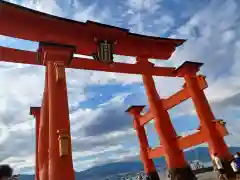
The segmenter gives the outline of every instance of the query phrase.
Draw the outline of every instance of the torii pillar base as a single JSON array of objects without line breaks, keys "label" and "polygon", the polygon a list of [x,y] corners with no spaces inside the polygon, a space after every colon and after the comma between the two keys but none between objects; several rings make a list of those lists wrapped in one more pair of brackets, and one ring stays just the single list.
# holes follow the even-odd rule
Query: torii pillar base
[{"label": "torii pillar base", "polygon": [[191,168],[189,167],[191,166],[187,166],[183,168],[171,168],[170,167],[169,172],[171,176],[170,179],[173,180],[192,180],[197,179],[194,173],[193,173]]},{"label": "torii pillar base", "polygon": [[155,172],[151,172],[146,174],[147,176],[146,180],[160,180],[159,176],[157,172],[158,171],[153,171]]}]

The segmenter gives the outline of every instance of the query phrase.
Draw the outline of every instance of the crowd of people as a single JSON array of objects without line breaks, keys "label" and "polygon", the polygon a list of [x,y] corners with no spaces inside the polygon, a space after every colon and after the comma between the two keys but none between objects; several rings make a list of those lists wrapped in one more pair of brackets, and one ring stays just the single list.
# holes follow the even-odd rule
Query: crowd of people
[{"label": "crowd of people", "polygon": [[[229,180],[228,179],[226,173],[226,169],[224,165],[224,163],[219,157],[217,153],[213,153],[211,159],[212,157],[214,168],[214,170],[219,172],[219,179]],[[229,162],[234,173],[236,174],[237,180],[240,180],[240,152],[237,152],[232,158],[230,162]]]},{"label": "crowd of people", "polygon": [[[219,179],[221,179],[230,180],[227,178],[226,171],[224,166],[224,162],[219,158],[217,153],[215,153],[211,155],[211,156],[213,163],[214,170],[219,172]],[[0,180],[18,180],[18,175],[13,175],[13,169],[8,165],[0,165]],[[230,162],[231,167],[233,171],[236,175],[237,176],[237,180],[240,180],[240,152],[237,152]],[[137,178],[139,180],[145,179],[144,178],[140,173]]]}]

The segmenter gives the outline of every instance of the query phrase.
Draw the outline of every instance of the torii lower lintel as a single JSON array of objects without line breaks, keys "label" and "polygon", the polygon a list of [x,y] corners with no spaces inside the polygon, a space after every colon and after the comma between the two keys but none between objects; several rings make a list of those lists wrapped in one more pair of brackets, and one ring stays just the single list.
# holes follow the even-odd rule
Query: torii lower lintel
[{"label": "torii lower lintel", "polygon": [[37,53],[36,52],[23,50],[11,48],[5,47],[0,46],[0,61],[14,63],[19,63],[26,64],[37,65],[36,61],[37,57]]},{"label": "torii lower lintel", "polygon": [[[189,148],[208,142],[208,137],[205,133],[205,132],[200,130],[190,135],[185,136],[181,137],[177,140],[178,142],[179,148],[183,150]],[[148,153],[149,158],[153,159],[154,158],[158,158],[162,156],[164,156],[164,148],[160,146],[161,147],[159,147],[152,149],[149,150]],[[228,135],[228,134],[225,128],[219,121],[216,121],[214,122],[217,130],[217,133],[219,133],[220,137],[224,137],[224,136]]]},{"label": "torii lower lintel", "polygon": [[[69,63],[71,55],[70,53],[69,60],[67,57],[66,61],[67,65],[65,65],[65,68],[81,69],[88,70],[92,70],[110,72],[122,73],[133,74],[150,74],[154,76],[162,76],[175,77],[175,76],[174,72],[176,68],[172,67],[150,67],[148,68],[142,65],[136,64],[130,64],[114,62],[114,64],[110,65],[106,65],[100,62],[85,58],[80,58],[74,57],[71,62],[69,65]],[[19,63],[35,65],[44,65],[44,64],[41,59],[36,52],[21,50],[11,48],[3,47],[0,46],[0,61],[16,63]],[[73,52],[73,50],[69,49],[68,48],[68,53]],[[60,47],[63,48],[63,46]]]}]

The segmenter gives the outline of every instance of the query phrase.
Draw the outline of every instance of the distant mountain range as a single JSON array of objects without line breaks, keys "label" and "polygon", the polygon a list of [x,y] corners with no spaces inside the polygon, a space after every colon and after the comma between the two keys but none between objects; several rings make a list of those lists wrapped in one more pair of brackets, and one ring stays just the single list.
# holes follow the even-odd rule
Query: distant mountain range
[{"label": "distant mountain range", "polygon": [[[132,172],[136,172],[143,171],[143,166],[141,162],[139,161],[131,161],[127,162],[126,161],[122,162],[110,163],[104,165],[98,166],[93,167],[87,170],[79,172],[76,172],[76,180],[102,180],[106,177],[124,173]],[[211,161],[208,151],[208,147],[200,147],[193,150],[186,151],[185,154],[185,158],[190,161],[193,160],[198,160],[204,163],[207,163]],[[162,169],[166,167],[165,159],[162,157],[158,159],[153,160],[158,168]],[[31,175],[21,175],[19,179],[22,180],[33,180],[35,176]],[[234,154],[239,151],[240,151],[240,147],[230,147],[230,151]]]}]

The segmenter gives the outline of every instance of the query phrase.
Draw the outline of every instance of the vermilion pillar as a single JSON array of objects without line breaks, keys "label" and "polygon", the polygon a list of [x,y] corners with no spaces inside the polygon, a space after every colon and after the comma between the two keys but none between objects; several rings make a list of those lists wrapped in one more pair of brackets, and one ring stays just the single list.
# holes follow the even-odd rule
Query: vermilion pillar
[{"label": "vermilion pillar", "polygon": [[235,176],[232,169],[231,169],[229,165],[229,161],[231,160],[232,156],[224,140],[218,133],[215,125],[212,121],[216,119],[215,118],[207,99],[205,95],[203,90],[201,90],[197,81],[196,73],[202,64],[198,63],[189,62],[185,62],[179,69],[177,73],[183,75],[186,82],[187,87],[191,96],[197,113],[200,120],[202,131],[204,131],[207,135],[208,133],[209,138],[208,142],[211,153],[217,153],[220,159],[221,158],[223,162],[224,160],[225,169],[226,169],[228,173],[228,177],[233,177]]},{"label": "vermilion pillar", "polygon": [[40,180],[39,175],[39,167],[38,154],[39,138],[39,132],[40,116],[40,109],[42,108],[38,107],[30,107],[30,115],[33,115],[35,118],[36,124],[35,128],[36,134],[36,141],[35,139],[36,143],[35,158],[35,180]]},{"label": "vermilion pillar", "polygon": [[74,180],[75,178],[72,159],[72,152],[70,132],[70,128],[69,113],[67,93],[66,79],[65,72],[65,66],[70,63],[70,61],[73,55],[73,49],[68,46],[56,45],[46,43],[42,43],[40,46],[39,52],[41,56],[42,63],[43,63],[47,66],[48,88],[49,112],[49,180]]},{"label": "vermilion pillar", "polygon": [[47,73],[48,75],[47,68],[46,67],[45,74],[45,85],[43,95],[41,111],[40,129],[39,138],[39,146],[38,150],[39,160],[39,172],[40,180],[47,180],[49,179],[48,176],[49,150],[49,115],[48,95],[48,80]]},{"label": "vermilion pillar", "polygon": [[[165,157],[168,167],[168,168],[173,180],[177,177],[184,179],[193,180],[195,177],[187,163],[185,161],[183,152],[178,146],[177,139],[177,135],[171,122],[170,117],[168,113],[164,108],[160,98],[157,92],[154,81],[151,75],[145,74],[143,76],[143,81],[146,92],[148,99],[150,110],[155,118],[154,121],[155,127],[159,136],[160,140],[165,152]],[[149,62],[147,58],[137,58],[137,62],[141,65],[145,67],[148,66],[153,66],[153,64]]]},{"label": "vermilion pillar", "polygon": [[141,126],[138,119],[142,110],[143,110],[144,106],[132,106],[126,111],[129,112],[134,118],[134,127],[136,130],[140,146],[140,154],[141,160],[144,166],[144,170],[149,179],[154,180],[159,180],[159,177],[154,164],[153,160],[148,158],[148,150],[149,146],[148,142],[147,137],[144,126]]}]

